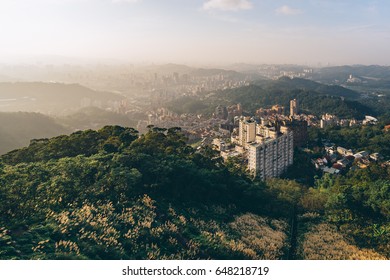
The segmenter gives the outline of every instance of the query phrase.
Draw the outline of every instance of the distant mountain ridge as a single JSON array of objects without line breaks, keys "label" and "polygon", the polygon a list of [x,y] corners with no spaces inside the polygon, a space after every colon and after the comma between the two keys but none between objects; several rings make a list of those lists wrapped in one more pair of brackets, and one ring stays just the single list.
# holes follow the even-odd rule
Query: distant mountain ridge
[{"label": "distant mountain ridge", "polygon": [[36,82],[18,82],[14,83],[0,83],[0,111],[15,111],[36,112],[49,113],[54,115],[61,114],[90,105],[94,103],[103,105],[112,102],[121,100],[124,98],[116,93],[96,91],[80,85],[76,84],[50,83]]},{"label": "distant mountain ridge", "polygon": [[313,74],[313,78],[314,80],[326,83],[346,83],[351,76],[361,79],[362,84],[360,84],[364,86],[379,87],[390,87],[390,66],[370,65],[347,65],[343,66],[328,67],[317,69]]}]

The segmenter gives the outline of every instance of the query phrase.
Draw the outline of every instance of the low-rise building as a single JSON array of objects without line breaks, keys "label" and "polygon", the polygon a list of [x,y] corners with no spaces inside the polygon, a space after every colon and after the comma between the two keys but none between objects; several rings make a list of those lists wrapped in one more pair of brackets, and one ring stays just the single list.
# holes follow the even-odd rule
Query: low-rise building
[{"label": "low-rise building", "polygon": [[213,139],[212,143],[216,150],[217,149],[219,151],[224,151],[228,149],[228,145],[222,140],[218,138],[214,138],[216,139]]},{"label": "low-rise building", "polygon": [[328,168],[330,167],[324,167],[323,170],[324,173],[328,173],[334,175],[336,175],[340,173],[340,170],[337,169],[332,167]]},{"label": "low-rise building", "polygon": [[349,155],[353,155],[353,151],[351,149],[347,149],[339,146],[338,148],[337,146],[337,151],[340,155],[345,156]]},{"label": "low-rise building", "polygon": [[353,155],[354,157],[358,159],[363,158],[368,158],[369,154],[369,153],[365,151],[361,151]]},{"label": "low-rise building", "polygon": [[378,161],[382,159],[383,157],[378,153],[374,153],[370,155],[370,159],[375,160],[373,161]]}]

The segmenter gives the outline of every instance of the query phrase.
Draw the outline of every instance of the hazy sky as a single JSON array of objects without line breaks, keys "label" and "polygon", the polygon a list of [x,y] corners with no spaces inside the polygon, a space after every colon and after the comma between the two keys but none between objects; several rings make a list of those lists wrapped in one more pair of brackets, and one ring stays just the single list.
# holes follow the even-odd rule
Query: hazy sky
[{"label": "hazy sky", "polygon": [[20,60],[32,56],[60,56],[93,59],[111,59],[135,62],[165,62],[206,64],[225,63],[300,63],[317,64],[317,62],[335,64],[390,64],[390,1],[386,0],[371,1],[367,0],[294,0],[116,0],[0,0],[0,61]]}]

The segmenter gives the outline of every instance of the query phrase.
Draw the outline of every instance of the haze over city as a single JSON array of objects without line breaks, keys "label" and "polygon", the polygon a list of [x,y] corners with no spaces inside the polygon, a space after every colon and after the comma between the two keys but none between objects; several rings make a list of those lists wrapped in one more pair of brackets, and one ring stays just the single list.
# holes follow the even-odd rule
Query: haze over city
[{"label": "haze over city", "polygon": [[390,61],[388,53],[390,42],[390,23],[388,17],[390,10],[390,3],[384,0],[334,1],[310,0],[295,1],[245,0],[190,0],[186,1],[172,0],[159,1],[154,0],[4,0],[0,4],[0,26],[2,37],[2,44],[0,54],[0,63],[49,63],[98,62],[165,63],[169,62],[204,65],[239,63],[291,63],[315,65],[368,64],[389,65]]}]

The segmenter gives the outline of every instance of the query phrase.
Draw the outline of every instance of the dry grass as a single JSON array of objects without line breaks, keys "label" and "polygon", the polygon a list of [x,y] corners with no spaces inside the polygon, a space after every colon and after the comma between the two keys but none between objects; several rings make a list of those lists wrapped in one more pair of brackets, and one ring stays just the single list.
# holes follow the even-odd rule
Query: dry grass
[{"label": "dry grass", "polygon": [[304,259],[319,260],[383,260],[387,258],[371,249],[362,249],[350,243],[342,234],[338,232],[335,226],[326,223],[322,223],[312,227],[310,231],[305,234],[301,250],[301,253]]}]

